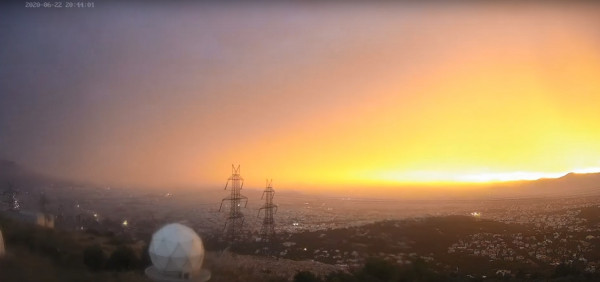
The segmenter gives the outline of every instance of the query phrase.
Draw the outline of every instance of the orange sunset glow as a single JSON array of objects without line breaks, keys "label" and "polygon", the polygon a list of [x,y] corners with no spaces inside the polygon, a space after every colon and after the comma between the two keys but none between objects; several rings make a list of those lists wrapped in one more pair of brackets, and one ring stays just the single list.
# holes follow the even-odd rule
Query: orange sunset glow
[{"label": "orange sunset glow", "polygon": [[[129,185],[221,187],[227,178],[231,164],[241,164],[242,174],[250,187],[260,187],[266,178],[273,178],[281,189],[339,189],[349,186],[390,187],[406,185],[438,185],[536,179],[561,176],[569,172],[600,172],[600,6],[586,3],[574,5],[496,4],[467,5],[385,4],[368,6],[323,4],[268,6],[186,6],[161,10],[149,4],[142,13],[130,15],[125,10],[90,13],[87,23],[95,32],[91,33],[71,24],[67,16],[48,26],[24,26],[21,32],[44,33],[47,41],[31,42],[21,35],[11,48],[17,55],[1,60],[28,60],[24,55],[40,43],[55,52],[39,62],[13,70],[7,79],[21,82],[25,90],[5,99],[2,108],[7,117],[2,134],[2,155],[28,164],[41,172],[81,180]],[[25,74],[41,77],[58,66],[63,75],[42,87],[26,78]],[[59,39],[66,33],[72,38],[67,45]],[[34,20],[44,21],[45,14]]]}]

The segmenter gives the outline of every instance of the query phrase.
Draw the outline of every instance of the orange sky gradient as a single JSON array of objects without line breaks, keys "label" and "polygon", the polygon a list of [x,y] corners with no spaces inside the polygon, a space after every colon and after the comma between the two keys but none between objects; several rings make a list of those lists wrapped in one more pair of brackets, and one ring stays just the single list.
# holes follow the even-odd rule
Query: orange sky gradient
[{"label": "orange sky gradient", "polygon": [[[600,8],[598,4],[465,4],[435,5],[399,4],[348,6],[330,4],[284,5],[272,7],[238,6],[214,6],[194,9],[151,7],[128,19],[125,12],[101,11],[90,20],[108,24],[95,32],[112,36],[93,39],[115,41],[91,54],[109,62],[92,61],[105,67],[89,70],[88,81],[73,96],[84,104],[82,113],[49,123],[51,144],[24,155],[16,145],[20,138],[9,136],[4,154],[46,173],[71,178],[119,185],[221,187],[229,176],[231,164],[241,164],[242,175],[250,187],[261,187],[268,176],[276,188],[314,191],[321,188],[340,189],[344,187],[390,187],[419,184],[434,185],[558,177],[568,172],[600,172]],[[60,21],[49,29],[58,31],[70,22]],[[177,21],[165,20],[177,14]]]}]

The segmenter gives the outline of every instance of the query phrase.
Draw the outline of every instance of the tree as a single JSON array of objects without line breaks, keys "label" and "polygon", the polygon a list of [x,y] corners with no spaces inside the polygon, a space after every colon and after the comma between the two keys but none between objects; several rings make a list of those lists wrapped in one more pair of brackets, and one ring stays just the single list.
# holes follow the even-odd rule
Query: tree
[{"label": "tree", "polygon": [[137,257],[135,253],[130,247],[124,246],[119,246],[111,255],[107,262],[106,267],[107,269],[117,271],[125,271],[134,269],[139,263],[139,259]]},{"label": "tree", "polygon": [[147,244],[145,244],[142,250],[142,252],[139,263],[142,268],[148,266],[152,264],[151,258],[149,252],[149,245]]},{"label": "tree", "polygon": [[361,273],[363,277],[359,280],[376,281],[393,281],[397,280],[398,276],[398,265],[381,258],[368,258],[363,268]]},{"label": "tree", "polygon": [[358,282],[359,280],[352,274],[340,271],[336,271],[338,272],[332,272],[325,276],[324,281],[329,282]]},{"label": "tree", "polygon": [[321,280],[313,273],[309,271],[300,271],[295,274],[293,280],[295,282],[320,282]]},{"label": "tree", "polygon": [[564,262],[557,265],[554,270],[553,277],[558,278],[558,277],[575,276],[580,274],[580,273],[574,265],[566,262]]},{"label": "tree", "polygon": [[83,255],[83,262],[90,270],[95,271],[99,271],[103,268],[105,264],[107,259],[105,254],[100,246],[96,244],[96,245],[89,246],[84,250]]}]

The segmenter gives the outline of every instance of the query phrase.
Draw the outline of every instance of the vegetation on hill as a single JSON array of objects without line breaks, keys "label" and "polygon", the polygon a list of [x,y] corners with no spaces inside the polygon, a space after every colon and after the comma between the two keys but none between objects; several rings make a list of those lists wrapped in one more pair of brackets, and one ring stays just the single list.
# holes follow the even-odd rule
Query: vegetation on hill
[{"label": "vegetation on hill", "polygon": [[432,270],[424,261],[418,259],[407,265],[401,266],[388,260],[373,257],[368,259],[362,268],[352,273],[342,272],[336,272],[320,277],[313,273],[306,271],[300,271],[293,278],[294,282],[357,282],[361,281],[368,282],[381,282],[404,281],[457,281],[461,280],[460,278],[441,275]]},{"label": "vegetation on hill", "polygon": [[112,248],[104,248],[99,245],[90,245],[90,242],[96,241],[96,236],[88,233],[71,232],[42,228],[29,224],[19,222],[0,216],[0,227],[2,231],[7,251],[7,255],[0,260],[0,281],[58,281],[148,281],[141,272],[139,266],[139,255],[135,253],[128,246],[111,246],[114,250],[107,260],[105,253]]},{"label": "vegetation on hill", "polygon": [[[468,274],[477,269],[495,273],[496,269],[514,269],[509,276],[515,279],[541,279],[561,281],[593,281],[599,277],[588,273],[580,262],[566,261],[542,272],[518,267],[513,264],[483,259],[468,255],[448,254],[447,249],[451,243],[476,233],[499,233],[530,232],[527,226],[507,224],[488,220],[481,220],[463,216],[448,216],[396,221],[385,221],[349,228],[291,234],[285,239],[295,243],[288,248],[289,259],[309,261],[325,250],[338,254],[359,251],[365,260],[355,259],[356,264],[347,271],[314,273],[305,268],[295,268],[301,270],[293,277],[293,281],[343,282],[370,281],[374,282],[393,281],[465,281],[470,279]],[[0,260],[0,281],[149,281],[143,274],[143,269],[150,264],[146,246],[135,247],[120,240],[113,235],[94,232],[69,232],[42,228],[14,221],[0,216],[0,229],[3,233],[8,255]],[[284,281],[290,277],[269,274],[269,268],[258,271],[247,271],[247,275],[243,276],[244,281],[261,281],[268,277],[274,281]],[[579,216],[594,222],[598,208],[583,209]],[[208,264],[218,278],[223,268],[216,264],[219,260],[214,260]],[[245,273],[243,269],[225,268],[232,273]],[[458,266],[462,269],[444,268],[444,264]],[[273,256],[279,249],[272,249],[267,256]],[[318,259],[329,264],[328,258],[322,256]],[[400,259],[398,253],[412,254]],[[502,275],[494,275],[493,279],[503,279]],[[244,253],[245,248],[231,248]],[[284,249],[282,242],[275,244]],[[255,246],[248,242],[246,248]],[[432,255],[436,260],[428,260]]]}]

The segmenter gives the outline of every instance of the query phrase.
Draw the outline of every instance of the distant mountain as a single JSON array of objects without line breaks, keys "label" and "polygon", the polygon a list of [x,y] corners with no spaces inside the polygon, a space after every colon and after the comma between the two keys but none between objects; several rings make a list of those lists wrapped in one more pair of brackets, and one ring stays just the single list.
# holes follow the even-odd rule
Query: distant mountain
[{"label": "distant mountain", "polygon": [[[455,188],[425,187],[397,187],[394,192],[385,189],[385,193],[391,193],[385,197],[409,199],[426,199],[430,200],[447,199],[509,198],[528,197],[574,197],[592,194],[600,194],[600,173],[589,173],[585,174],[569,173],[559,178],[549,178],[527,181],[515,181],[489,184],[473,185],[468,189]],[[40,174],[13,161],[0,159],[0,189],[10,183],[20,186],[27,186],[43,184],[65,184],[73,182],[58,179]],[[332,193],[328,196],[337,197],[353,197],[358,196],[366,198],[378,198],[384,190],[378,191],[378,187],[371,187],[364,193],[348,192],[342,195]],[[313,193],[287,191],[288,195],[295,198],[314,197]],[[256,191],[246,190],[246,193],[253,193]],[[256,193],[263,191],[259,188]]]},{"label": "distant mountain", "polygon": [[569,173],[559,178],[547,178],[529,181],[523,181],[509,182],[492,185],[491,187],[493,195],[499,197],[549,197],[582,196],[590,194],[600,194],[600,173],[589,173],[583,174],[573,173]]},{"label": "distant mountain", "polygon": [[7,160],[0,160],[0,179],[8,181],[18,179],[31,177],[33,173],[25,169],[19,165],[15,162]]},{"label": "distant mountain", "polygon": [[0,189],[1,189],[9,184],[16,186],[16,188],[22,189],[22,188],[34,185],[45,184],[56,182],[57,180],[47,176],[42,175],[19,164],[13,161],[7,160],[0,160]]},{"label": "distant mountain", "polygon": [[361,199],[377,199],[386,200],[393,199],[416,200],[472,200],[489,199],[555,197],[580,197],[588,195],[600,195],[600,173],[570,173],[558,178],[546,178],[535,180],[512,181],[492,183],[455,184],[409,185],[400,185],[393,188],[385,188],[374,186],[346,190],[342,193],[330,193],[330,197],[347,197]]},{"label": "distant mountain", "polygon": [[7,175],[11,175],[15,173],[19,168],[15,162],[6,160],[0,160],[0,177]]}]

